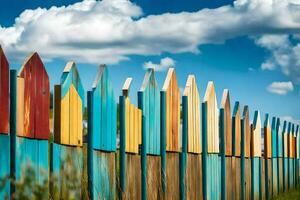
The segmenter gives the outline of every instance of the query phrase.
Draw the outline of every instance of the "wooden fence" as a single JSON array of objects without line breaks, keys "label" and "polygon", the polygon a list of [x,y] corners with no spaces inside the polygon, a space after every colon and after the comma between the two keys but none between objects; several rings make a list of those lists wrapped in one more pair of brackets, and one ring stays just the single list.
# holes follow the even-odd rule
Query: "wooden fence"
[{"label": "wooden fence", "polygon": [[[213,82],[209,82],[203,99],[201,99],[195,75],[189,75],[181,97],[174,67],[168,70],[164,84],[161,91],[156,81],[154,69],[148,69],[140,89],[137,93],[137,106],[129,99],[132,77],[125,80],[122,90],[122,94],[116,103],[112,84],[107,66],[100,66],[91,90],[85,93],[75,63],[68,62],[62,73],[60,83],[54,86],[53,110],[50,109],[50,87],[48,75],[38,53],[31,54],[18,73],[14,70],[9,70],[9,64],[2,49],[0,47],[0,178],[4,179],[10,177],[13,181],[4,182],[0,195],[0,199],[11,196],[18,192],[15,182],[23,180],[28,166],[33,168],[35,183],[47,183],[46,196],[56,199],[74,198],[79,199],[244,199],[270,199],[299,185],[300,177],[300,129],[298,125],[272,117],[267,114],[262,118],[259,111],[255,111],[253,121],[249,120],[250,111],[247,105],[242,108],[238,101],[231,106],[229,90],[225,89],[219,107]],[[84,132],[83,123],[87,96],[87,133]],[[79,185],[77,190],[71,190],[66,180]],[[54,133],[50,133],[50,127],[53,120]],[[70,170],[72,175],[68,176]]]}]

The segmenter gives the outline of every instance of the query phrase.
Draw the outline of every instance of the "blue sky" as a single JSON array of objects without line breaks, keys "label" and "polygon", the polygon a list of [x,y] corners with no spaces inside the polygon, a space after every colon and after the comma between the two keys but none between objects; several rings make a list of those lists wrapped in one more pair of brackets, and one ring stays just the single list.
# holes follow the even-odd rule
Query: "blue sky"
[{"label": "blue sky", "polygon": [[166,65],[174,65],[180,86],[183,90],[188,74],[195,74],[197,80],[201,98],[203,99],[208,80],[214,81],[218,99],[220,104],[223,89],[228,88],[230,92],[232,109],[235,101],[240,101],[241,105],[249,105],[252,114],[257,108],[263,114],[267,112],[272,116],[277,116],[300,124],[300,89],[299,85],[300,79],[300,5],[294,0],[281,1],[263,0],[254,1],[250,0],[225,1],[205,0],[198,1],[164,0],[158,1],[138,0],[130,2],[125,0],[95,2],[91,1],[78,2],[73,0],[52,1],[48,0],[27,0],[20,4],[18,0],[2,2],[0,8],[0,43],[6,53],[12,67],[18,69],[28,54],[33,51],[37,51],[43,60],[49,74],[51,85],[58,84],[63,69],[67,61],[74,60],[77,64],[85,90],[90,89],[99,65],[104,63],[108,64],[116,95],[119,95],[123,84],[127,77],[133,77],[133,84],[131,90],[131,97],[135,103],[136,93],[141,85],[145,71],[145,66],[155,67],[157,71],[156,77],[161,88],[166,74]]}]

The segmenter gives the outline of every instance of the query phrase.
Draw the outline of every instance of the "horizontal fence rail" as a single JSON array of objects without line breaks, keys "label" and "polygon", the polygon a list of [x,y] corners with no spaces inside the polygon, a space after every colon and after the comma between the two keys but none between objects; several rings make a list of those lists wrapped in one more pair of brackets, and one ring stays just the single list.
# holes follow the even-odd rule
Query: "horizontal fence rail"
[{"label": "horizontal fence rail", "polygon": [[214,84],[211,80],[207,86],[203,100],[200,96],[195,75],[189,74],[181,95],[174,67],[169,69],[161,89],[156,81],[154,69],[147,69],[140,90],[136,92],[137,104],[128,96],[134,79],[130,78],[125,79],[121,96],[116,100],[108,68],[104,65],[100,66],[93,83],[91,91],[85,92],[75,62],[68,62],[63,70],[59,84],[55,85],[53,91],[53,105],[50,105],[51,99],[49,78],[45,66],[37,53],[31,54],[25,61],[18,73],[14,70],[10,70],[8,61],[0,45],[0,180],[0,199],[28,197],[42,199],[154,199],[233,199],[252,200],[271,199],[282,193],[298,187],[300,180],[300,125],[267,115],[261,116],[260,111],[255,111],[251,120],[249,106],[241,106],[240,102],[231,103],[229,90],[225,89],[221,100],[218,104]]}]

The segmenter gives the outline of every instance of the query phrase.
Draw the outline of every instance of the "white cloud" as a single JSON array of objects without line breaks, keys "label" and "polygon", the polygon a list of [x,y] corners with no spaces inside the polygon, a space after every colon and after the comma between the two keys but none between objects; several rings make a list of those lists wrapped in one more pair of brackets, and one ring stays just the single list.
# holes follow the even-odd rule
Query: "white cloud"
[{"label": "white cloud", "polygon": [[269,92],[281,95],[284,95],[288,93],[289,92],[293,91],[294,89],[293,85],[291,81],[287,81],[289,82],[274,82],[270,84],[267,88],[267,89]]},{"label": "white cloud", "polygon": [[294,81],[300,83],[300,43],[292,43],[290,38],[288,34],[282,35],[267,34],[259,37],[255,40],[256,44],[260,46],[269,50],[271,54],[269,58],[263,63],[262,62],[261,68],[264,70],[274,70],[278,66],[285,75],[289,77]]},{"label": "white cloud", "polygon": [[172,58],[168,57],[167,57],[160,59],[160,63],[156,64],[150,61],[144,63],[144,68],[152,68],[156,71],[164,71],[170,67],[174,67],[175,66],[175,62]]},{"label": "white cloud", "polygon": [[291,116],[283,116],[279,118],[283,121],[285,121],[290,122],[296,124],[296,125],[300,125],[300,119],[296,119]]},{"label": "white cloud", "polygon": [[143,16],[142,8],[127,0],[106,0],[100,1],[86,0],[69,6],[53,7],[46,9],[25,10],[15,21],[14,25],[10,27],[0,27],[0,42],[11,59],[22,59],[31,51],[38,51],[44,59],[62,58],[67,60],[71,59],[79,62],[98,63],[115,63],[127,59],[129,55],[158,55],[164,52],[174,53],[189,52],[198,53],[198,45],[212,43],[222,43],[227,40],[239,36],[254,36],[273,33],[284,34],[300,34],[300,4],[293,0],[237,0],[233,4],[213,9],[203,9],[195,12],[168,13],[157,15]]}]

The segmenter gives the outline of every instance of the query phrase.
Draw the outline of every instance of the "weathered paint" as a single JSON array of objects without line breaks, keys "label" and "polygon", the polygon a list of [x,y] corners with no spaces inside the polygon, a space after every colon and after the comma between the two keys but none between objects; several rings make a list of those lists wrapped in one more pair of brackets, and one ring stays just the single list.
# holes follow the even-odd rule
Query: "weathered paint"
[{"label": "weathered paint", "polygon": [[285,120],[284,123],[283,127],[282,134],[283,146],[282,144],[283,150],[283,168],[282,166],[283,172],[283,191],[287,191],[288,189],[288,124]]},{"label": "weathered paint", "polygon": [[8,134],[9,132],[9,64],[0,44],[0,114],[0,133],[3,134]]},{"label": "weathered paint", "polygon": [[107,151],[116,151],[116,144],[117,122],[117,106],[115,100],[114,93],[108,70],[105,65],[100,65],[96,78],[93,84],[93,98],[92,109],[93,111],[92,116],[93,124],[92,128],[93,134],[93,148],[98,150]]},{"label": "weathered paint", "polygon": [[[1,148],[0,153],[0,179],[3,179],[10,176],[10,136],[6,134],[0,134],[0,144]],[[6,182],[4,186],[3,190],[0,191],[0,199],[4,199],[4,197],[8,197],[9,199],[10,193],[10,186],[9,182]]]},{"label": "weathered paint", "polygon": [[[187,97],[187,131],[188,129],[187,138],[188,136],[187,143],[187,151],[190,153],[201,153],[201,137],[200,139],[201,133],[201,121],[200,116],[201,118],[200,102],[200,98],[197,85],[196,80],[194,75],[189,75],[186,84],[183,94],[182,95]],[[182,118],[185,119],[185,117]]]},{"label": "weathered paint", "polygon": [[39,184],[43,184],[44,181],[49,179],[48,174],[49,169],[48,156],[48,140],[40,140],[22,137],[17,137],[16,140],[16,180],[19,181],[22,179],[22,175],[25,174],[25,170],[29,168],[33,170],[35,174],[35,179]]},{"label": "weathered paint", "polygon": [[[52,142],[51,153],[51,161],[50,172],[52,176],[57,180],[53,183],[52,187],[57,187],[57,191],[59,195],[65,193],[64,191],[65,189],[64,185],[61,184],[65,182],[65,174],[66,170],[70,170],[70,166],[72,170],[76,170],[74,174],[72,175],[78,179],[80,179],[80,184],[82,183],[83,169],[83,157],[82,148],[80,147],[67,146],[59,144],[53,143]],[[71,192],[69,198],[81,198],[73,195],[75,195],[76,194],[72,193]]]},{"label": "weathered paint", "polygon": [[30,138],[43,139],[48,139],[50,130],[49,123],[50,97],[50,91],[49,80],[48,75],[44,66],[38,54],[37,53],[33,53],[26,59],[24,63],[19,72],[18,77],[22,80],[23,84],[18,84],[17,93],[19,102],[17,109],[24,112],[17,112],[17,115],[24,115],[16,118],[19,120],[17,122],[18,130],[23,130],[23,132],[17,132],[18,135]]},{"label": "weathered paint", "polygon": [[166,130],[165,135],[166,133],[166,151],[175,152],[179,152],[180,150],[180,92],[176,77],[175,70],[174,68],[169,68],[162,90],[166,95],[166,101],[164,102],[166,110],[166,112],[165,113],[161,113],[161,115],[166,115],[166,123],[165,121]]},{"label": "weathered paint", "polygon": [[252,125],[251,126],[251,157],[261,157],[262,154],[261,149],[261,124],[260,115],[259,111],[255,111],[254,116],[254,120]]},{"label": "weathered paint", "polygon": [[223,121],[224,122],[220,122],[224,124],[224,144],[225,150],[224,152],[226,156],[231,156],[232,154],[232,125],[231,112],[230,99],[229,90],[225,89],[223,92],[223,94],[221,102],[221,107],[224,111],[224,115],[222,119]]},{"label": "weathered paint", "polygon": [[[55,130],[55,143],[76,146],[82,146],[82,120],[84,108],[84,103],[85,101],[83,88],[74,62],[68,62],[61,77],[61,86],[55,87],[57,88],[55,100],[55,118],[54,122]],[[57,93],[60,91],[60,94]]]},{"label": "weathered paint", "polygon": [[260,171],[260,157],[252,157],[251,160],[251,199],[254,200],[258,200],[260,196],[260,182],[261,178]]},{"label": "weathered paint", "polygon": [[93,199],[116,199],[116,170],[115,172],[116,166],[115,159],[116,153],[114,152],[103,152],[95,150],[93,150]]},{"label": "weathered paint", "polygon": [[145,120],[145,124],[143,134],[145,134],[146,140],[146,153],[153,155],[160,155],[160,134],[161,130],[160,129],[160,94],[158,86],[156,82],[153,69],[148,69],[146,73],[141,87],[138,93],[139,109],[143,110],[142,111],[142,115]]}]

